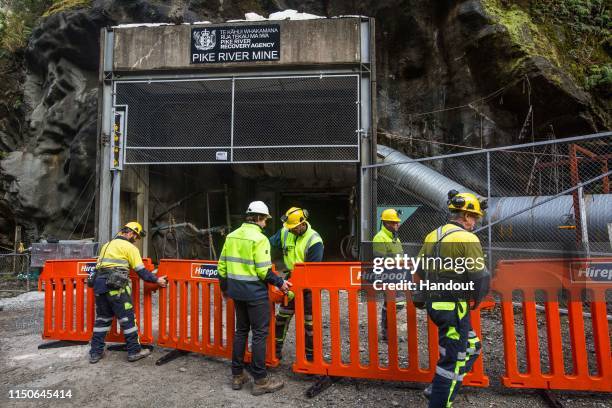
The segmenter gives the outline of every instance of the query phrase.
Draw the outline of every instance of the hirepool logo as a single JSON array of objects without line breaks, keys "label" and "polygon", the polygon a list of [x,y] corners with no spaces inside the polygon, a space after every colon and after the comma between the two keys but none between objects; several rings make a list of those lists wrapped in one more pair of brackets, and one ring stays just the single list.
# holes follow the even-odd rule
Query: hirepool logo
[{"label": "hirepool logo", "polygon": [[612,284],[612,262],[575,262],[570,265],[570,268],[572,281],[576,282],[591,283]]},{"label": "hirepool logo", "polygon": [[191,277],[201,279],[218,279],[218,272],[216,264],[202,263],[191,263]]},{"label": "hirepool logo", "polygon": [[94,262],[78,262],[77,265],[77,275],[82,276],[89,276],[94,273],[96,267],[96,263]]}]

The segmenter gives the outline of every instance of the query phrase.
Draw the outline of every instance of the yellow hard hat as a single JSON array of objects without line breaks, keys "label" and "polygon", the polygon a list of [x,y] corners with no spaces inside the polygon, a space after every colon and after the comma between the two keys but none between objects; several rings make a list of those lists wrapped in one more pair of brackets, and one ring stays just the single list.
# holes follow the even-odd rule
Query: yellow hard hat
[{"label": "yellow hard hat", "polygon": [[448,208],[452,210],[469,212],[483,217],[483,210],[486,209],[486,202],[482,203],[479,200],[477,196],[471,193],[460,193],[455,190],[450,190],[448,193]]},{"label": "yellow hard hat", "polygon": [[291,207],[281,218],[284,227],[288,229],[292,229],[306,221],[309,215],[307,210],[297,207]]},{"label": "yellow hard hat", "polygon": [[381,217],[381,221],[397,222],[401,222],[401,220],[399,217],[398,212],[394,209],[386,209],[382,212]]},{"label": "yellow hard hat", "polygon": [[146,232],[143,229],[142,225],[136,221],[132,221],[125,224],[124,228],[127,228],[131,230],[140,236],[141,238],[146,236]]}]

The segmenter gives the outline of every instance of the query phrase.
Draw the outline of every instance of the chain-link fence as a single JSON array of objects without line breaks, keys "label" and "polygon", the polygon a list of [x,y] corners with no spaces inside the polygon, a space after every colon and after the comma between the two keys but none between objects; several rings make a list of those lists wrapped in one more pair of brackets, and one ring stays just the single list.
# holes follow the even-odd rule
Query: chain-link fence
[{"label": "chain-link fence", "polygon": [[220,78],[173,81],[118,81],[115,85],[115,106],[127,111],[125,146],[125,164],[165,163],[274,162],[310,161],[359,162],[360,120],[359,74],[337,75]]},{"label": "chain-link fence", "polygon": [[[612,196],[609,183],[612,154],[612,131],[601,134],[450,154],[427,158],[414,158],[385,146],[378,146],[379,164],[364,167],[363,177],[371,177],[376,186],[373,201],[378,210],[377,219],[384,208],[402,209],[402,224],[398,232],[407,254],[416,255],[426,234],[446,222],[448,215],[446,204],[448,191],[472,192],[488,200],[488,208],[481,224],[476,231],[488,256],[490,266],[500,259],[573,257],[580,256],[612,256],[609,227],[612,222]],[[372,237],[363,237],[362,241],[368,242]]]},{"label": "chain-link fence", "polygon": [[0,297],[10,296],[28,291],[34,288],[36,284],[30,281],[35,278],[30,274],[30,259],[29,254],[23,254],[7,253],[5,254],[0,254]]}]

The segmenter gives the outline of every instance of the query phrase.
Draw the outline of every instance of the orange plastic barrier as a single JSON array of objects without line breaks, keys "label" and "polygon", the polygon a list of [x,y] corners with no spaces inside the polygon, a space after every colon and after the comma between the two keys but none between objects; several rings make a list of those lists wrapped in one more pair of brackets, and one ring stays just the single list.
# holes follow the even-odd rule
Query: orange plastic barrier
[{"label": "orange plastic barrier", "polygon": [[[223,299],[217,276],[216,261],[164,259],[160,261],[158,275],[168,277],[168,287],[160,290],[159,299],[159,328],[158,345],[164,347],[231,359],[233,338],[235,329],[234,305],[231,299]],[[272,307],[267,349],[266,363],[270,366],[277,366],[280,362],[275,356],[275,343],[274,338],[275,328],[274,307]],[[246,359],[250,357],[247,352]]]},{"label": "orange plastic barrier", "polygon": [[[606,291],[612,289],[612,281],[604,279],[598,282],[584,277],[585,267],[603,264],[612,272],[612,259],[561,259],[501,261],[497,266],[492,288],[502,296],[502,318],[503,322],[506,371],[502,381],[506,387],[596,391],[612,391],[612,354],[610,342],[610,323],[607,318]],[[517,335],[515,328],[515,313],[511,295],[518,290],[522,293],[522,312],[524,332]],[[536,303],[537,291],[545,296],[544,309],[546,336],[539,336]],[[563,302],[562,307],[567,307],[567,318],[561,318],[558,294],[562,288],[571,299]],[[519,355],[526,355],[526,370],[519,372]],[[589,304],[591,316],[584,316],[583,304]],[[581,296],[583,291],[589,292],[589,300],[583,302]],[[572,369],[566,372],[565,363],[571,358]],[[545,358],[549,370],[543,370],[541,362]],[[593,330],[586,330],[589,319]],[[589,356],[593,357],[591,367],[589,371]],[[524,338],[524,348],[519,340]],[[569,350],[571,344],[571,356]]]},{"label": "orange plastic barrier", "polygon": [[[51,340],[89,341],[92,335],[95,317],[95,303],[93,290],[87,287],[86,280],[95,267],[96,259],[77,259],[75,260],[54,260],[46,261],[38,282],[39,290],[45,291],[43,339]],[[140,342],[144,344],[153,344],[152,325],[152,292],[157,289],[157,284],[143,283],[135,272],[131,272],[130,276],[132,283],[132,293],[135,315],[139,330]],[[118,323],[115,319],[111,330],[105,339],[109,342],[125,342],[123,336],[120,332]],[[150,259],[144,259],[146,269],[153,270],[153,266]]]},{"label": "orange plastic barrier", "polygon": [[[387,297],[388,341],[388,363],[384,365],[380,363],[379,348],[379,318],[381,301],[376,301],[373,288],[367,291],[361,286],[361,264],[356,262],[326,262],[297,264],[292,274],[293,288],[296,295],[295,319],[296,335],[296,359],[292,369],[296,372],[400,381],[423,382],[432,382],[438,357],[437,327],[427,318],[428,348],[427,352],[428,368],[421,367],[419,361],[419,339],[416,309],[409,300],[405,310],[398,313],[405,313],[407,322],[407,335],[408,363],[406,367],[401,367],[398,345],[396,304],[391,295]],[[305,359],[304,321],[304,288],[312,291],[312,301],[314,356],[313,363]],[[367,311],[366,331],[368,352],[368,362],[361,362],[360,337],[364,335],[360,331],[360,292],[370,292],[364,305]],[[476,361],[472,371],[463,380],[464,385],[486,387],[489,383],[488,377],[484,375],[482,357]],[[478,310],[471,312],[471,320],[473,328],[482,339],[480,331],[480,314]],[[343,340],[349,339],[349,354],[348,359],[342,360]],[[329,339],[330,357],[324,356],[322,351],[324,338]],[[323,290],[329,293],[329,310],[324,310],[322,295]],[[329,329],[323,330],[323,313],[329,313]],[[341,304],[341,294],[346,293],[346,304]],[[348,309],[348,315],[341,314],[341,309]]]}]

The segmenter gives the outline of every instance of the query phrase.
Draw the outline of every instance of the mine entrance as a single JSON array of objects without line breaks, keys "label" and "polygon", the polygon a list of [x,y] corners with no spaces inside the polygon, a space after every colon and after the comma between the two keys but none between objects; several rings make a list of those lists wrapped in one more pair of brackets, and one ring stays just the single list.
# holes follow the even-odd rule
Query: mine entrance
[{"label": "mine entrance", "polygon": [[[288,165],[279,164],[209,165],[163,165],[127,166],[124,176],[128,178],[136,177],[137,172],[148,173],[148,206],[149,234],[147,248],[148,255],[156,260],[164,258],[195,259],[217,259],[226,233],[242,224],[246,205],[253,200],[262,200],[267,203],[273,216],[265,232],[269,237],[282,227],[280,216],[292,205],[309,210],[311,224],[322,236],[325,242],[326,259],[331,260],[343,259],[339,242],[356,228],[358,210],[354,198],[358,172],[356,164],[326,164],[301,163]],[[122,220],[139,217],[137,209],[138,194],[123,192],[121,198]],[[324,173],[315,179],[303,176],[315,173],[317,168]],[[278,261],[282,254],[277,252],[275,255]]]},{"label": "mine entrance", "polygon": [[[226,233],[240,225],[247,205],[252,200],[263,200],[269,205],[274,216],[266,232],[269,236],[282,227],[279,218],[291,205],[309,209],[313,227],[323,236],[326,248],[326,259],[336,260],[344,258],[340,246],[343,238],[355,232],[358,221],[358,204],[354,199],[359,179],[358,166],[360,159],[360,95],[358,74],[337,75],[265,76],[203,78],[186,80],[127,80],[114,82],[114,113],[116,128],[122,141],[115,165],[122,170],[120,204],[121,220],[146,218],[151,235],[142,250],[155,259],[172,258],[217,259]],[[141,197],[141,180],[147,185],[147,197]]]},{"label": "mine entrance", "polygon": [[[363,176],[362,167],[375,161],[376,146],[372,112],[374,89],[373,21],[366,18],[349,17],[308,21],[205,24],[142,27],[116,26],[104,31],[102,39],[100,136],[98,154],[97,239],[106,242],[126,220],[139,219],[150,233],[142,242],[142,252],[157,261],[162,258],[214,259],[218,257],[226,233],[239,226],[249,201],[261,200],[267,203],[274,217],[266,233],[271,235],[281,228],[280,216],[292,205],[308,209],[313,227],[324,237],[327,259],[336,260],[350,252],[346,243],[359,242],[358,235],[368,230],[373,212],[373,179]],[[277,32],[265,42],[274,47],[274,58],[264,58],[256,51],[246,60],[204,60],[196,56],[227,53],[228,41],[248,36],[258,48],[262,36]],[[225,35],[224,42],[214,46],[214,33]],[[204,31],[213,36],[204,44],[198,41]],[[251,25],[261,26],[255,32]]]}]

